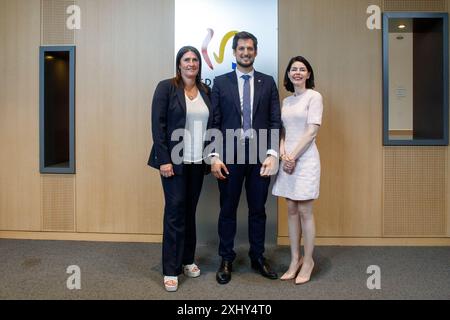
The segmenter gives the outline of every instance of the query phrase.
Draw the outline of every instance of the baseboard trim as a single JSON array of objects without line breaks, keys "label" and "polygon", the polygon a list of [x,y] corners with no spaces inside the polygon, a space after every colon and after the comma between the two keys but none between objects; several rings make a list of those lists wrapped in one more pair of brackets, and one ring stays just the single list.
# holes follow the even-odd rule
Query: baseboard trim
[{"label": "baseboard trim", "polygon": [[156,234],[121,234],[99,233],[76,233],[54,232],[38,232],[16,231],[0,231],[0,238],[7,239],[43,240],[53,240],[76,241],[87,241],[110,242],[133,242],[156,243],[162,243],[162,235]]},{"label": "baseboard trim", "polygon": [[[371,238],[333,237],[328,238],[326,237],[320,237],[316,239],[315,244],[318,246],[450,246],[450,238]],[[289,245],[289,237],[278,237],[277,240],[278,245]]]},{"label": "baseboard trim", "polygon": [[[162,235],[156,234],[121,234],[99,233],[75,233],[53,232],[39,232],[17,231],[0,231],[0,239],[46,240],[81,241],[116,242],[131,242],[158,243],[162,243]],[[318,237],[315,242],[317,246],[450,246],[450,238],[365,238],[343,237]],[[277,237],[277,245],[289,245],[289,237]]]}]

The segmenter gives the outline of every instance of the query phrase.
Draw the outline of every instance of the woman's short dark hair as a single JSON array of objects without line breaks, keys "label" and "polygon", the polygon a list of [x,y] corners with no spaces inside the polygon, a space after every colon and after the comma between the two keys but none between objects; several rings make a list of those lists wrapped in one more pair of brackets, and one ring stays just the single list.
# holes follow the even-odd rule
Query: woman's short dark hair
[{"label": "woman's short dark hair", "polygon": [[315,89],[314,74],[311,64],[303,57],[301,56],[297,56],[292,58],[291,58],[286,69],[284,80],[284,86],[288,92],[295,92],[294,86],[290,79],[289,78],[289,73],[292,66],[295,62],[300,62],[304,64],[310,74],[310,78],[306,80],[306,88],[309,89]]},{"label": "woman's short dark hair", "polygon": [[173,77],[173,82],[177,88],[182,85],[183,85],[183,80],[181,76],[180,65],[182,57],[188,52],[193,52],[196,56],[199,62],[199,68],[198,73],[195,80],[196,84],[199,89],[203,89],[205,92],[207,91],[206,86],[201,80],[202,66],[202,60],[201,56],[199,52],[195,47],[191,46],[185,46],[180,49],[179,50],[176,56],[176,75],[174,79]]},{"label": "woman's short dark hair", "polygon": [[242,39],[243,40],[251,39],[253,42],[254,48],[256,52],[257,50],[258,41],[257,39],[254,35],[250,33],[245,31],[241,31],[241,32],[236,33],[233,39],[232,49],[235,50],[236,50],[238,42],[238,41]]}]

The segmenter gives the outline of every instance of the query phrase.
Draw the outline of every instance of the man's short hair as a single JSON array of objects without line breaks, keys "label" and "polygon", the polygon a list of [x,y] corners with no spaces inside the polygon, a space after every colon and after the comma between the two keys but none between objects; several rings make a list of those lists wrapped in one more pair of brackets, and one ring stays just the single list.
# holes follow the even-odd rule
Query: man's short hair
[{"label": "man's short hair", "polygon": [[240,31],[242,32],[239,32],[234,36],[233,41],[232,49],[235,50],[236,50],[237,46],[239,40],[243,39],[244,40],[251,39],[253,42],[255,51],[257,51],[258,40],[257,39],[254,35],[250,33],[245,31]]}]

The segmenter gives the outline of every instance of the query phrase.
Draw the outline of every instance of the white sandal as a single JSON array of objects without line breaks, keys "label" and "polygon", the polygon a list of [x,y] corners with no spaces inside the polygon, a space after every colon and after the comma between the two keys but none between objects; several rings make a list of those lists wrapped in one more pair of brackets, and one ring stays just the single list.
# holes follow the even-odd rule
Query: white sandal
[{"label": "white sandal", "polygon": [[178,277],[176,276],[164,276],[164,284],[166,291],[171,292],[177,291],[178,287]]},{"label": "white sandal", "polygon": [[185,275],[189,277],[194,278],[200,276],[200,272],[201,272],[198,266],[194,263],[193,264],[187,265],[184,266],[183,269]]}]

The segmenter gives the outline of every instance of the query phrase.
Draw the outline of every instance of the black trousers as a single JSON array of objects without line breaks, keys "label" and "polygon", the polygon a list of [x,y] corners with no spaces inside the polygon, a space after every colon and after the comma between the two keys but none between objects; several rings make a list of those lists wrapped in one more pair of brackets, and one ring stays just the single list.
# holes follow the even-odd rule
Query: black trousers
[{"label": "black trousers", "polygon": [[237,226],[237,210],[241,194],[242,188],[245,184],[246,195],[248,206],[248,233],[250,246],[249,251],[250,260],[257,260],[262,257],[265,250],[266,212],[265,205],[268,195],[268,191],[270,183],[270,178],[266,177],[261,177],[260,173],[261,167],[261,163],[249,164],[249,147],[246,143],[245,156],[245,164],[227,164],[229,174],[226,180],[218,180],[220,195],[220,205],[221,209],[219,215],[218,230],[220,242],[219,245],[219,255],[225,260],[232,262],[236,256],[234,249],[234,242]]},{"label": "black trousers", "polygon": [[163,274],[167,276],[176,276],[182,273],[182,265],[193,264],[194,260],[196,245],[196,226],[195,213],[203,182],[205,170],[205,163],[199,164],[183,164],[183,174],[167,178],[162,177],[162,182],[165,200],[162,256]]}]

